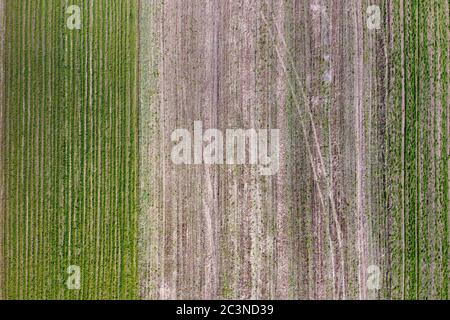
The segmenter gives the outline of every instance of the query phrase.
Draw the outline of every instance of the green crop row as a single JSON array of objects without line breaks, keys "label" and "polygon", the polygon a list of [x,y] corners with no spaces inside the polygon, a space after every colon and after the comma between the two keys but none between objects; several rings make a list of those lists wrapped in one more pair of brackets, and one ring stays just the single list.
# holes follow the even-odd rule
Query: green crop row
[{"label": "green crop row", "polygon": [[385,260],[387,273],[382,297],[389,298],[424,299],[432,297],[448,300],[448,162],[447,158],[448,138],[448,72],[446,68],[448,47],[448,6],[442,1],[393,1],[392,6],[393,25],[386,26],[387,38],[391,41],[387,57],[392,61],[389,67],[389,102],[387,116],[387,165],[386,169],[387,189],[386,217],[388,230],[374,230],[388,239],[385,250],[389,253]]}]

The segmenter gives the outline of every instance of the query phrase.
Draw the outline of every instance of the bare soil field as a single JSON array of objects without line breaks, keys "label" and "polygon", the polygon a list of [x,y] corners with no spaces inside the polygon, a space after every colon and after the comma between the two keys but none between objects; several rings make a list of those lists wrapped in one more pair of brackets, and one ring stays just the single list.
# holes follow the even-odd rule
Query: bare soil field
[{"label": "bare soil field", "polygon": [[[450,98],[449,93],[450,22],[449,2],[445,0],[226,0],[70,0],[80,11],[80,29],[67,28],[67,0],[0,0],[0,299],[449,299]],[[202,151],[218,137],[203,138],[207,133],[254,129],[258,135],[278,129],[279,136],[252,149],[250,141],[242,145],[248,152],[245,164],[205,164],[194,157],[194,164],[177,164],[173,159],[176,129],[186,129],[195,151]],[[251,151],[257,150],[259,156],[276,144],[278,167],[272,175],[262,175],[258,165],[249,164]],[[77,289],[69,288],[72,266],[81,271]],[[196,123],[202,123],[200,142],[196,140]],[[373,19],[378,9],[380,20],[378,26]]]},{"label": "bare soil field", "polygon": [[5,179],[4,162],[6,162],[4,148],[5,141],[4,134],[5,130],[4,125],[5,118],[4,109],[5,105],[4,100],[4,69],[3,65],[4,53],[4,30],[5,26],[4,13],[4,0],[0,0],[0,300],[4,298],[4,259],[3,255],[4,251],[4,230],[3,230],[6,212],[5,207],[5,191],[4,187],[5,183]]},{"label": "bare soil field", "polygon": [[[154,1],[141,2],[140,98],[140,201],[141,209],[139,241],[141,298],[153,299],[278,298],[285,299],[448,298],[448,146],[449,119],[448,76],[448,3],[444,1],[338,1],[318,0],[296,1]],[[275,176],[259,176],[254,166],[174,165],[171,159],[171,133],[178,128],[193,130],[193,121],[202,121],[205,128],[276,128],[280,129],[280,169]],[[380,29],[370,30],[367,25],[369,5],[378,5],[381,13]],[[375,288],[371,279],[378,276]]]}]

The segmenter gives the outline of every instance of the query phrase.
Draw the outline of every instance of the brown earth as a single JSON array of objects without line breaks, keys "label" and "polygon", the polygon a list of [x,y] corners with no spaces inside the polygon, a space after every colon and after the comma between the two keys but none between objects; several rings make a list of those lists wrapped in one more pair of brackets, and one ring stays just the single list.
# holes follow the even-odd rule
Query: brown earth
[{"label": "brown earth", "polygon": [[[146,197],[140,200],[144,206],[141,218],[141,295],[145,298],[188,298],[200,299],[231,298],[367,298],[365,279],[369,261],[366,182],[364,117],[363,102],[370,93],[370,70],[364,67],[362,43],[364,34],[361,8],[338,2],[318,1],[249,1],[170,1],[162,4],[158,1],[143,2],[141,15],[141,52],[141,114],[144,120],[141,124],[141,191]],[[206,128],[280,128],[280,169],[277,175],[266,177],[258,175],[256,168],[249,166],[175,166],[170,162],[171,132],[177,128],[192,129],[196,120],[203,122]],[[370,58],[374,48],[368,46],[366,52]]]}]

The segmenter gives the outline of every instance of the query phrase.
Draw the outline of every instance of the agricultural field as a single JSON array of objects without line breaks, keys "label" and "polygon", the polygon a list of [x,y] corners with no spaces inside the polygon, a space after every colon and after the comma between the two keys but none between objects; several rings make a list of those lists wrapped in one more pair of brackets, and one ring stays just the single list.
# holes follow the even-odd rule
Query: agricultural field
[{"label": "agricultural field", "polygon": [[[3,260],[2,292],[7,299],[86,299],[137,298],[137,198],[138,119],[137,96],[137,3],[132,1],[70,1],[82,9],[82,25],[80,30],[70,30],[67,26],[66,1],[38,0],[2,1],[4,13],[4,99],[2,129],[2,152],[4,184],[6,191],[5,215],[2,209]],[[66,284],[70,265],[81,268],[80,290],[68,290]]]},{"label": "agricultural field", "polygon": [[[284,1],[154,1],[142,2],[140,14],[140,68],[141,126],[139,266],[141,297],[151,299],[227,298],[236,299],[449,299],[449,263],[449,139],[449,3],[443,1],[342,1],[320,0]],[[259,176],[254,166],[174,165],[170,157],[172,145],[171,132],[179,127],[192,130],[194,122],[201,120],[206,128],[280,128],[280,169],[275,176]],[[380,29],[369,30],[367,8],[377,4],[381,18]]]},{"label": "agricultural field", "polygon": [[[449,77],[450,7],[448,0],[363,0],[359,1],[299,0],[0,0],[0,231],[0,299],[449,299],[449,244],[450,116]],[[277,147],[277,171],[264,176],[255,164],[174,164],[174,131],[182,129],[195,136],[195,122],[207,129],[278,130],[279,136],[262,147]],[[71,15],[67,10],[74,6],[81,8],[79,27],[68,27]],[[371,28],[369,5],[379,9],[379,25]],[[79,270],[79,282],[70,282]],[[209,142],[202,139],[200,149]]]}]

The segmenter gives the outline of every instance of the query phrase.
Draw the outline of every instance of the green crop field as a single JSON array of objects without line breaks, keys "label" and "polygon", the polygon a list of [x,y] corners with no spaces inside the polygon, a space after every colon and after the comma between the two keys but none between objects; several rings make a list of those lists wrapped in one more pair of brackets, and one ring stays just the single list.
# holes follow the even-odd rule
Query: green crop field
[{"label": "green crop field", "polygon": [[[449,152],[449,4],[447,0],[398,0],[206,1],[204,6],[195,1],[168,1],[152,0],[141,7],[140,60],[141,123],[140,206],[140,265],[141,292],[144,298],[199,298],[374,299],[449,299]],[[280,128],[280,169],[275,177],[258,177],[250,166],[175,166],[167,159],[171,149],[170,133],[176,128],[191,128],[194,120],[203,120],[206,128]],[[374,4],[380,11],[380,28],[369,29],[367,9]],[[369,282],[378,273],[379,286]]]},{"label": "green crop field", "polygon": [[[5,265],[4,293],[6,298],[33,299],[100,298],[137,298],[137,271],[136,242],[137,220],[137,68],[137,3],[133,1],[69,1],[81,8],[82,26],[80,30],[71,30],[66,26],[68,1],[56,0],[5,0],[5,97],[6,105],[5,182],[7,192],[4,247]],[[81,271],[81,290],[67,290],[68,266],[79,266]]]}]

